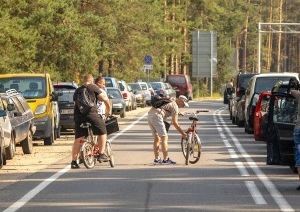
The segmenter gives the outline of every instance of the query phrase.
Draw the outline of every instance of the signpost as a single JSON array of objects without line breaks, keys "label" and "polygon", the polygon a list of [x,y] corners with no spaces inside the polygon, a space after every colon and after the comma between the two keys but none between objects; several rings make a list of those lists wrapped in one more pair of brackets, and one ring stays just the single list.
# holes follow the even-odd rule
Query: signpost
[{"label": "signpost", "polygon": [[153,64],[152,66],[153,59],[151,55],[146,55],[144,58],[144,64],[145,62],[144,67],[144,71],[147,72],[148,84],[149,82],[150,69],[151,71],[153,68]]}]

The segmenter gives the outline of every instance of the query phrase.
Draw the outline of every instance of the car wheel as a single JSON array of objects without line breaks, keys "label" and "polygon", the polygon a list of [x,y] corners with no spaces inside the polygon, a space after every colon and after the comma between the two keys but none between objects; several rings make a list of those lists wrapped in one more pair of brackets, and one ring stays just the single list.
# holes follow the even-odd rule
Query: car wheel
[{"label": "car wheel", "polygon": [[6,159],[10,159],[9,160],[13,159],[13,158],[15,154],[16,146],[14,136],[15,135],[11,134],[11,138],[9,146],[5,149]]},{"label": "car wheel", "polygon": [[44,145],[52,145],[53,142],[54,144],[54,134],[53,130],[54,132],[53,128],[52,131],[49,137],[45,138],[44,139]]},{"label": "car wheel", "polygon": [[23,153],[26,154],[32,154],[33,150],[33,143],[32,132],[29,130],[26,138],[21,142],[22,146]]},{"label": "car wheel", "polygon": [[[276,165],[280,164],[280,155],[278,143],[276,138],[275,139],[271,139],[267,141],[267,165]],[[272,137],[277,137],[275,136],[271,136]]]}]

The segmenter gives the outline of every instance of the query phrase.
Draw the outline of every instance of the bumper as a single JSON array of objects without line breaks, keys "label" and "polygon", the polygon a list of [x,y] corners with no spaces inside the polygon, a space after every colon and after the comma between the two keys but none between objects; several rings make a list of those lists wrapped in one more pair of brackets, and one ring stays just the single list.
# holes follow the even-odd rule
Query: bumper
[{"label": "bumper", "polygon": [[45,116],[45,117],[34,119],[34,123],[36,127],[36,131],[33,135],[33,139],[41,139],[50,137],[51,133],[51,120],[49,116]]},{"label": "bumper", "polygon": [[73,129],[75,128],[74,117],[73,115],[60,115],[60,126],[65,129]]}]

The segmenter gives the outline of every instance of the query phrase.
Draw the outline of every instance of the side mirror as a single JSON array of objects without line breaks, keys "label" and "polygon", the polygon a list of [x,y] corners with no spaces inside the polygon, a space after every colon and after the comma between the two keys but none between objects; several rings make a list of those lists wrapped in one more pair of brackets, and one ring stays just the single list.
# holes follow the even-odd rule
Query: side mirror
[{"label": "side mirror", "polygon": [[51,101],[58,101],[58,97],[59,93],[57,91],[53,91],[51,97],[52,95]]}]

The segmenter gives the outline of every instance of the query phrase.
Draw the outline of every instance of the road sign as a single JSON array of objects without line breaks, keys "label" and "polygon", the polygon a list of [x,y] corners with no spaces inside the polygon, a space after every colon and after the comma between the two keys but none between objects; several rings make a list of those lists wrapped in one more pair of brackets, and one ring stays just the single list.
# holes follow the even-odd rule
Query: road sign
[{"label": "road sign", "polygon": [[144,65],[144,69],[153,69],[153,65]]},{"label": "road sign", "polygon": [[146,55],[144,58],[145,65],[146,64],[148,65],[151,64],[153,60],[151,55]]}]

